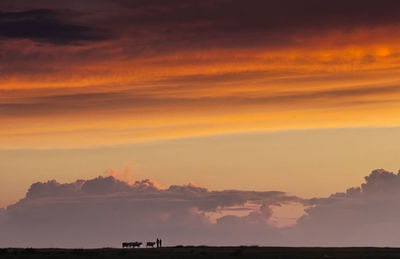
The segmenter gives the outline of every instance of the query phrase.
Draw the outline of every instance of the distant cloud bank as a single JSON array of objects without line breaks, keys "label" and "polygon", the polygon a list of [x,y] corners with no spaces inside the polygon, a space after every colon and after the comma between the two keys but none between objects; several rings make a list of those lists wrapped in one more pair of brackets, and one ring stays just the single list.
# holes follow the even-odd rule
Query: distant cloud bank
[{"label": "distant cloud bank", "polygon": [[[333,194],[326,198],[304,199],[276,191],[263,192],[230,190],[220,191],[211,191],[193,184],[183,185],[173,185],[168,188],[162,188],[152,180],[143,180],[130,184],[110,176],[62,184],[53,180],[43,183],[34,183],[27,192],[26,197],[5,209],[0,210],[0,245],[22,247],[90,247],[119,246],[122,241],[144,241],[162,237],[168,245],[281,245],[322,246],[395,246],[399,246],[400,212],[400,175],[380,169],[372,171],[361,187],[351,188],[345,192]],[[279,228],[270,223],[274,206],[284,206],[291,203],[300,203],[306,207],[306,215],[302,216],[294,226]],[[217,218],[212,222],[210,215]]]}]

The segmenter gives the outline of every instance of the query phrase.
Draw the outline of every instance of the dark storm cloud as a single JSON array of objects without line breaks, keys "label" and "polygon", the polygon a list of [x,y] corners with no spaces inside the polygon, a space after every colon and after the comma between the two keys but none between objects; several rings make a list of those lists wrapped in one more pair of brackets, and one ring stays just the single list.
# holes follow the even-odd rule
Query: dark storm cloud
[{"label": "dark storm cloud", "polygon": [[35,41],[52,43],[55,44],[67,44],[76,43],[84,41],[91,41],[102,40],[106,38],[104,34],[93,28],[87,26],[76,24],[68,19],[68,15],[58,11],[46,9],[39,9],[35,10],[31,10],[15,12],[0,12],[0,39],[5,39],[9,38],[14,39],[30,39]]}]

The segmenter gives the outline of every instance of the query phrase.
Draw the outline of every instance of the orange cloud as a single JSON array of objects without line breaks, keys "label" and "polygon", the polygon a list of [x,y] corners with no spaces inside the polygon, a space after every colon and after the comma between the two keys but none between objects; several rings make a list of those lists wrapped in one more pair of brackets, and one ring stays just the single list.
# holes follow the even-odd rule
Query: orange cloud
[{"label": "orange cloud", "polygon": [[[37,44],[35,40],[15,38],[7,40],[1,50],[8,55],[0,57],[2,75],[0,79],[0,122],[3,126],[0,131],[5,147],[69,147],[118,144],[140,141],[248,131],[330,127],[399,126],[398,104],[400,99],[399,77],[400,51],[395,23],[383,21],[377,15],[377,23],[369,27],[361,23],[346,31],[342,25],[328,26],[325,31],[311,26],[312,33],[302,28],[279,37],[295,39],[294,43],[273,46],[260,37],[260,43],[231,45],[207,44],[202,48],[185,46],[180,49],[158,45],[151,49],[138,47],[129,35],[83,44],[57,45],[50,41]],[[154,38],[148,35],[144,39],[154,44]],[[156,38],[164,32],[155,32]],[[274,29],[260,28],[261,31]]]}]

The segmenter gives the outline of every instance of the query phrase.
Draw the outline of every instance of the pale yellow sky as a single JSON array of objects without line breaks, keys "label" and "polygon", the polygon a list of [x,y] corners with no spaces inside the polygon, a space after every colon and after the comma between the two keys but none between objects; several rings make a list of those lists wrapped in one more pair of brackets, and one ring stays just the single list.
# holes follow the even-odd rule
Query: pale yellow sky
[{"label": "pale yellow sky", "polygon": [[372,169],[381,168],[397,172],[400,159],[400,147],[397,142],[400,138],[400,128],[349,128],[347,129],[322,129],[248,133],[159,141],[112,147],[82,149],[0,150],[0,205],[5,206],[23,197],[32,182],[54,179],[60,182],[71,182],[77,179],[86,179],[106,174],[107,170],[111,168],[121,172],[129,166],[132,180],[149,178],[166,187],[172,184],[181,184],[192,182],[213,190],[229,189],[252,190],[278,190],[303,197],[324,196],[361,184],[364,178]]}]

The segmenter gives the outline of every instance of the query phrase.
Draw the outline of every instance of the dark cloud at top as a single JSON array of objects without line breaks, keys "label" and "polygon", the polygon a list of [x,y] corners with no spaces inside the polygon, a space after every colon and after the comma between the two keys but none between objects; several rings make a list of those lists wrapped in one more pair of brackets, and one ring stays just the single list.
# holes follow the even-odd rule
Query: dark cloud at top
[{"label": "dark cloud at top", "polygon": [[10,12],[0,12],[0,38],[7,39],[7,38],[20,39],[30,39],[35,41],[52,43],[55,44],[69,44],[90,41],[103,40],[106,38],[104,33],[88,26],[76,24],[70,20],[68,15],[58,11],[46,9],[38,9],[33,10]]},{"label": "dark cloud at top", "polygon": [[142,42],[154,45],[161,49],[175,46],[188,48],[221,47],[238,47],[247,46],[280,47],[290,45],[301,45],[311,36],[322,37],[328,37],[331,32],[339,31],[343,33],[348,33],[360,28],[368,30],[381,26],[393,26],[400,22],[398,14],[400,10],[400,5],[398,1],[388,0],[380,2],[372,1],[320,1],[316,0],[296,1],[287,0],[279,1],[272,0],[264,1],[260,0],[242,1],[217,0],[209,1],[117,1],[127,10],[119,19],[120,23],[128,25],[123,27],[123,31],[129,33],[134,32],[142,38]]},{"label": "dark cloud at top", "polygon": [[177,0],[173,1],[117,1],[124,7],[130,7],[133,14],[131,17],[132,22],[149,24],[154,23],[185,23],[208,22],[227,26],[236,25],[230,29],[237,31],[245,30],[245,28],[250,31],[259,29],[272,30],[286,29],[306,26],[307,27],[342,26],[369,25],[397,22],[400,20],[397,15],[400,8],[400,2],[393,0],[386,0],[379,2],[370,0],[364,1],[359,0],[351,1],[340,0],[336,1],[323,1],[313,0],[297,1],[285,0],[281,1],[267,0],[268,1],[259,0],[241,1],[237,0],[189,1]]},{"label": "dark cloud at top", "polygon": [[69,4],[44,1],[37,1],[33,7],[32,2],[18,0],[1,4],[10,11],[22,7],[48,10],[30,10],[7,12],[2,13],[0,18],[3,37],[24,38],[48,41],[55,43],[72,42],[79,40],[97,40],[103,38],[92,27],[71,23],[58,15],[59,10],[86,11],[85,17],[96,27],[107,29],[130,39],[131,43],[126,43],[131,52],[152,51],[165,51],[169,49],[192,48],[203,48],[217,46],[223,47],[252,46],[269,46],[276,47],[297,44],[311,36],[329,36],[329,32],[337,30],[347,33],[357,28],[363,28],[368,30],[377,26],[394,26],[400,22],[398,14],[400,10],[400,3],[394,0],[374,1],[370,0],[366,1],[357,0],[351,1],[321,1],[315,0],[297,1],[285,0],[281,1],[269,0],[265,1],[259,0],[242,1],[228,0],[190,1],[177,0],[169,1],[127,1],[123,0],[113,1],[73,1]]}]

